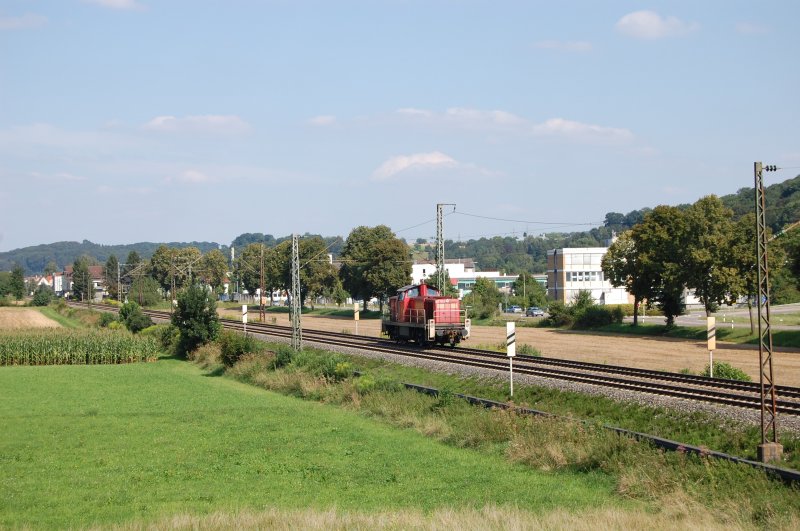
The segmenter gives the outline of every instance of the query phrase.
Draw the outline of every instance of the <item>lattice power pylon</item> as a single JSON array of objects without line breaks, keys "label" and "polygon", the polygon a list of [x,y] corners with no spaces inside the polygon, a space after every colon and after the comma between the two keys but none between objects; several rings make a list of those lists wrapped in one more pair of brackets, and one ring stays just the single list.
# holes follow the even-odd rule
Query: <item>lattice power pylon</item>
[{"label": "lattice power pylon", "polygon": [[[754,162],[755,184],[755,205],[757,233],[756,256],[757,254],[758,315],[761,409],[761,443],[758,448],[759,459],[763,462],[778,460],[783,452],[777,438],[777,394],[773,371],[772,358],[773,347],[770,323],[770,295],[766,221],[765,216],[765,200],[762,174],[764,169],[761,162]],[[774,171],[776,166],[767,166],[767,171]]]},{"label": "lattice power pylon", "polygon": [[299,248],[298,235],[293,233],[292,240],[292,261],[291,265],[292,279],[291,304],[292,348],[297,351],[301,350],[302,346],[301,312],[300,277]]},{"label": "lattice power pylon", "polygon": [[437,286],[441,294],[445,293],[445,261],[444,248],[443,225],[443,206],[452,206],[455,208],[456,204],[437,204],[437,229],[436,242],[437,246],[436,255]]}]

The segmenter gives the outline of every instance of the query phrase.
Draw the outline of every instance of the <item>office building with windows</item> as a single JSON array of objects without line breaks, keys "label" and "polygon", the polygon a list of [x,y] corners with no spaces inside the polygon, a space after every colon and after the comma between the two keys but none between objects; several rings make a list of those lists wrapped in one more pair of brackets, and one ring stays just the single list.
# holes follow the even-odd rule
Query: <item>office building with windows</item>
[{"label": "office building with windows", "polygon": [[608,249],[607,247],[594,247],[590,248],[568,248],[549,250],[547,254],[547,281],[548,297],[569,304],[579,291],[589,291],[597,304],[625,304],[632,303],[633,299],[623,287],[615,288],[605,278],[601,266],[602,259]]}]

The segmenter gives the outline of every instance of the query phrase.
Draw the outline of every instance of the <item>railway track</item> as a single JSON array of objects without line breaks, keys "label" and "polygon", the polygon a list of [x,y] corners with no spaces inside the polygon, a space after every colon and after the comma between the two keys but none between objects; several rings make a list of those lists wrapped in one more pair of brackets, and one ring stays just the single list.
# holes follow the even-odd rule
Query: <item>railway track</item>
[{"label": "railway track", "polygon": [[[761,407],[759,384],[619,366],[607,365],[551,358],[517,355],[514,361],[514,369],[517,374],[521,374],[615,388],[637,392],[739,407],[759,411]],[[413,345],[399,344],[385,339],[309,329],[303,329],[304,340],[320,344],[360,349],[418,359],[459,364],[479,368],[501,371],[508,371],[508,360],[505,354],[464,347],[451,348],[445,347],[420,348]],[[777,408],[779,413],[800,416],[800,388],[779,385]],[[259,323],[248,323],[247,332],[269,337],[291,338],[291,327]],[[169,320],[170,312],[149,310],[143,312],[155,319]],[[222,319],[224,328],[239,330],[244,328],[241,322]],[[101,310],[116,311],[115,306],[97,305]]]}]

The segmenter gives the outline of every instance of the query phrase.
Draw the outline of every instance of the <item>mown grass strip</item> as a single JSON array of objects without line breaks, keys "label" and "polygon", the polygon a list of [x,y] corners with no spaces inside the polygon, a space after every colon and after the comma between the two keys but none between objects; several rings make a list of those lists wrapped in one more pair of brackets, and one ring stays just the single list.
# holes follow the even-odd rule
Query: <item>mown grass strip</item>
[{"label": "mown grass strip", "polygon": [[351,412],[324,405],[305,402],[223,378],[207,377],[195,366],[175,360],[161,360],[156,363],[119,366],[63,367],[7,367],[0,371],[0,422],[3,426],[0,449],[0,527],[62,528],[157,520],[176,514],[205,514],[270,508],[325,511],[333,508],[344,513],[376,514],[390,511],[427,513],[437,510],[479,509],[487,506],[519,508],[535,513],[615,508],[623,512],[643,505],[614,496],[612,479],[601,473],[559,472],[543,473],[506,462],[503,458],[440,444],[410,430],[398,430]]},{"label": "mown grass strip", "polygon": [[55,307],[47,306],[37,308],[42,314],[58,323],[63,327],[72,329],[81,328],[84,326],[77,321],[57,311]]}]

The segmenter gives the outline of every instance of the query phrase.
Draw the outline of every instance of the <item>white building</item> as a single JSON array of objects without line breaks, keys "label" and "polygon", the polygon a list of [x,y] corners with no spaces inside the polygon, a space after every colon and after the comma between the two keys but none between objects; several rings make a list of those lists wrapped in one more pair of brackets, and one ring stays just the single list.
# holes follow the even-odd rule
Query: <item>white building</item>
[{"label": "white building", "polygon": [[[473,259],[445,259],[445,268],[451,280],[463,278],[467,276],[474,276],[475,272],[475,267]],[[412,284],[419,284],[423,281],[431,277],[436,271],[436,262],[419,262],[412,265]]]},{"label": "white building", "polygon": [[608,249],[607,247],[595,247],[591,248],[568,248],[549,250],[547,254],[547,277],[548,297],[566,303],[570,303],[579,291],[589,291],[597,304],[625,304],[632,303],[633,299],[623,287],[615,288],[604,278],[604,274],[601,268],[601,262]]}]

